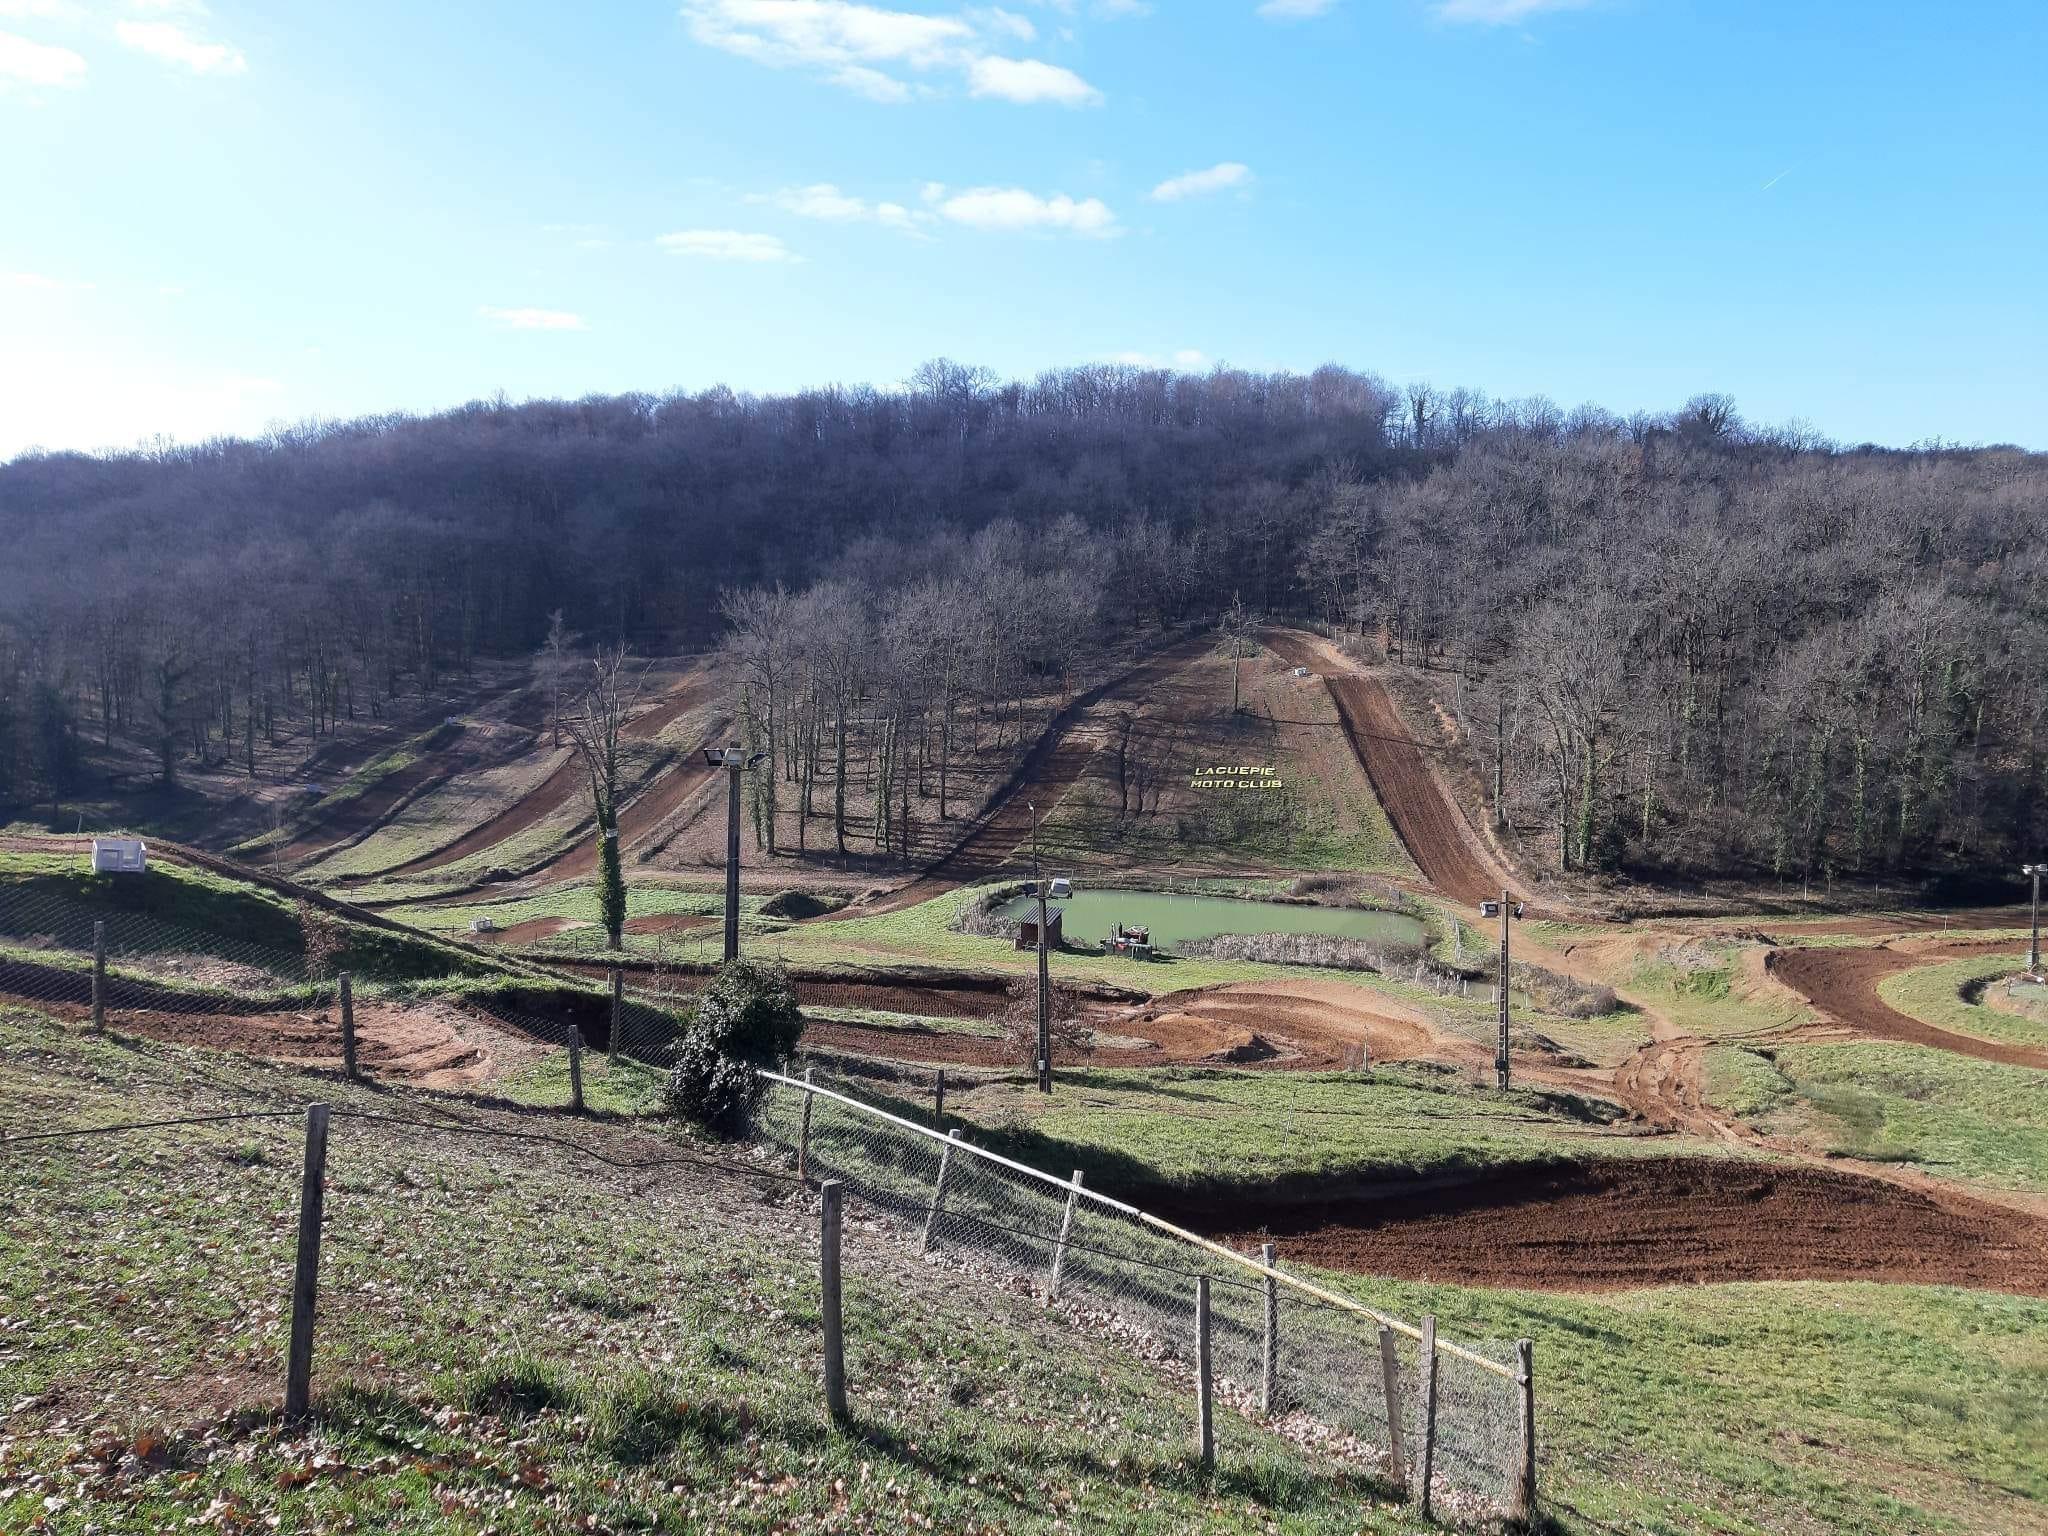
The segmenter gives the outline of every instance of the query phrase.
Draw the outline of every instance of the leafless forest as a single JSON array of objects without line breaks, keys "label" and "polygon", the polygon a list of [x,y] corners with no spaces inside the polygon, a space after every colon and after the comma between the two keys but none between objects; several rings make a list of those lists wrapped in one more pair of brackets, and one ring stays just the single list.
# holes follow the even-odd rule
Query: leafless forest
[{"label": "leafless forest", "polygon": [[[1713,395],[1656,418],[1410,387],[1331,367],[1307,376],[1080,367],[1021,384],[935,362],[902,389],[609,397],[291,427],[269,437],[101,456],[28,455],[0,469],[8,576],[0,595],[0,804],[31,811],[86,792],[110,743],[146,744],[166,781],[194,762],[255,766],[256,742],[397,709],[489,660],[541,654],[555,613],[589,646],[622,642],[641,654],[729,646],[751,735],[780,745],[797,793],[832,793],[849,720],[883,743],[881,802],[954,793],[945,773],[962,731],[1024,730],[1025,700],[1056,699],[1103,649],[1171,627],[1217,624],[1236,601],[1256,616],[1335,624],[1375,655],[1428,671],[1504,813],[1567,869],[1823,876],[1983,870],[2038,851],[2048,630],[2038,590],[2048,459],[2009,448],[1842,448],[1801,430],[1755,429]],[[886,820],[859,835],[887,846]]]}]

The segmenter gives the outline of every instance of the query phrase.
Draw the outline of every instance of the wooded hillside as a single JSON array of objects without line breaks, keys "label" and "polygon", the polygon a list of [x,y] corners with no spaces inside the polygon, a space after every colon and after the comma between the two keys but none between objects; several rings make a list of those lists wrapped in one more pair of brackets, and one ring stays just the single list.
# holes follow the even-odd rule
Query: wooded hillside
[{"label": "wooded hillside", "polygon": [[727,392],[470,406],[440,416],[304,425],[265,438],[106,456],[30,455],[0,468],[0,527],[11,573],[0,596],[0,804],[59,798],[90,774],[93,743],[147,741],[167,778],[186,760],[250,760],[258,732],[320,729],[459,675],[478,658],[535,653],[556,610],[585,638],[653,652],[735,638],[765,711],[824,678],[835,718],[865,708],[921,732],[969,696],[985,707],[1048,692],[1094,647],[1129,630],[1216,619],[1238,597],[1256,615],[1348,625],[1401,661],[1433,667],[1513,820],[1565,867],[1811,873],[1996,866],[2038,852],[2046,627],[2037,587],[2048,458],[2011,449],[1842,450],[1797,430],[1756,431],[1713,395],[1657,419],[1408,387],[1331,367],[1307,376],[1080,367],[1021,384],[935,362],[899,391],[829,389],[761,399]]}]

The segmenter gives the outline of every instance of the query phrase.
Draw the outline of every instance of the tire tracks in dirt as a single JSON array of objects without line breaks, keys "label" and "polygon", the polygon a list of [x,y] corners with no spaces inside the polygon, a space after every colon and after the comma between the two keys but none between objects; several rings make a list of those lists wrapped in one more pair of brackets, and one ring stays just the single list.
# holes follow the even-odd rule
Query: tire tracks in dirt
[{"label": "tire tracks in dirt", "polygon": [[1414,738],[1383,684],[1326,643],[1298,631],[1276,631],[1264,636],[1269,649],[1290,665],[1306,666],[1321,676],[1335,704],[1346,736],[1405,849],[1433,889],[1455,901],[1472,906],[1518,884],[1486,849],[1429,760],[1431,749]]},{"label": "tire tracks in dirt", "polygon": [[1972,1036],[1931,1025],[1891,1007],[1878,993],[1878,983],[1890,975],[1940,960],[2015,949],[2012,939],[1952,941],[1897,950],[1886,944],[1870,947],[1812,947],[1775,949],[1766,957],[1770,973],[1793,988],[1824,1015],[1869,1038],[1925,1046],[1992,1063],[2048,1070],[2048,1049]]}]

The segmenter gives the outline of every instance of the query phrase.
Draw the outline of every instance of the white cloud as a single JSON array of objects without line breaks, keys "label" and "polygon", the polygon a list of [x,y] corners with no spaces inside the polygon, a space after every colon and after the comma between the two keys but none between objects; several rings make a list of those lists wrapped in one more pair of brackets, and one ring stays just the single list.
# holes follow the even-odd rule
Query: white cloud
[{"label": "white cloud", "polygon": [[84,451],[160,438],[196,442],[227,433],[254,433],[288,410],[289,396],[283,380],[255,373],[197,368],[136,353],[97,354],[69,342],[39,350],[31,346],[10,354],[8,367],[0,370],[0,461],[33,446]]},{"label": "white cloud", "polygon": [[1037,31],[1029,19],[994,6],[947,15],[895,10],[851,0],[683,0],[681,13],[695,41],[772,68],[809,70],[843,88],[878,102],[897,103],[934,89],[904,76],[952,75],[965,78],[973,95],[1022,102],[1093,103],[1101,94],[1069,69],[1040,61],[1011,59],[994,54],[992,44],[1034,40]]},{"label": "white cloud", "polygon": [[912,210],[900,203],[885,201],[872,204],[829,183],[821,183],[784,189],[773,194],[749,194],[747,202],[775,207],[800,218],[839,223],[873,222],[920,238],[926,238],[922,226],[937,222],[937,216],[925,210]]},{"label": "white cloud", "polygon": [[482,318],[492,322],[498,329],[528,331],[583,331],[588,328],[582,315],[571,312],[530,307],[501,308],[481,305],[478,312]]},{"label": "white cloud", "polygon": [[704,229],[674,232],[657,236],[656,244],[675,255],[717,260],[757,263],[776,263],[795,262],[801,259],[789,250],[779,237],[770,234]]},{"label": "white cloud", "polygon": [[85,58],[70,49],[38,43],[11,33],[0,32],[0,84],[11,82],[33,87],[71,87],[81,83],[87,70]]},{"label": "white cloud", "polygon": [[1440,20],[1483,25],[1511,25],[1543,13],[1585,9],[1592,0],[1439,0],[1434,12]]},{"label": "white cloud", "polygon": [[800,217],[831,222],[853,222],[867,219],[870,211],[864,200],[844,193],[831,183],[822,183],[798,188],[788,188],[764,197],[751,197],[749,201],[765,202]]},{"label": "white cloud", "polygon": [[1205,370],[1209,363],[1208,355],[1196,349],[1180,349],[1166,356],[1140,351],[1126,351],[1110,354],[1108,361],[1128,366],[1149,369],[1171,369],[1183,372],[1197,372]]},{"label": "white cloud", "polygon": [[115,35],[125,46],[181,66],[197,74],[241,74],[247,69],[246,59],[241,50],[229,44],[204,40],[195,36],[178,22],[142,22],[125,20],[116,23]]},{"label": "white cloud", "polygon": [[1324,15],[1334,8],[1336,0],[1265,0],[1257,9],[1257,14],[1264,19],[1284,21],[1310,19]]},{"label": "white cloud", "polygon": [[944,196],[942,190],[936,204],[939,213],[949,221],[978,229],[1006,231],[1050,230],[1099,237],[1118,233],[1114,212],[1098,199],[1077,200],[1063,193],[1043,197],[1023,189],[983,187]]},{"label": "white cloud", "polygon": [[1148,194],[1153,201],[1173,202],[1249,184],[1254,179],[1248,166],[1237,162],[1223,162],[1204,170],[1187,172],[1162,182]]},{"label": "white cloud", "polygon": [[979,98],[996,98],[1018,103],[1052,102],[1068,106],[1095,105],[1103,99],[1101,93],[1073,71],[1039,61],[987,56],[973,60],[969,67],[970,94]]},{"label": "white cloud", "polygon": [[67,18],[76,14],[76,7],[67,0],[0,0],[0,18],[17,19],[48,19]]}]

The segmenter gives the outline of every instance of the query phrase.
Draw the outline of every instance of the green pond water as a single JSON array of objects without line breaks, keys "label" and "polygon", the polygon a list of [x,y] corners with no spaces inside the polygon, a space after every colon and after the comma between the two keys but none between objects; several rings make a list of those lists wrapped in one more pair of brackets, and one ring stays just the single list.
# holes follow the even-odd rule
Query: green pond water
[{"label": "green pond water", "polygon": [[[1083,889],[1070,898],[1048,903],[1064,912],[1063,931],[1069,942],[1094,941],[1107,937],[1115,925],[1150,927],[1153,945],[1166,947],[1225,934],[1298,933],[1421,943],[1426,933],[1420,920],[1397,913],[1143,891]],[[1003,910],[1006,916],[1019,919],[1036,915],[1036,896],[1014,898]]]}]

